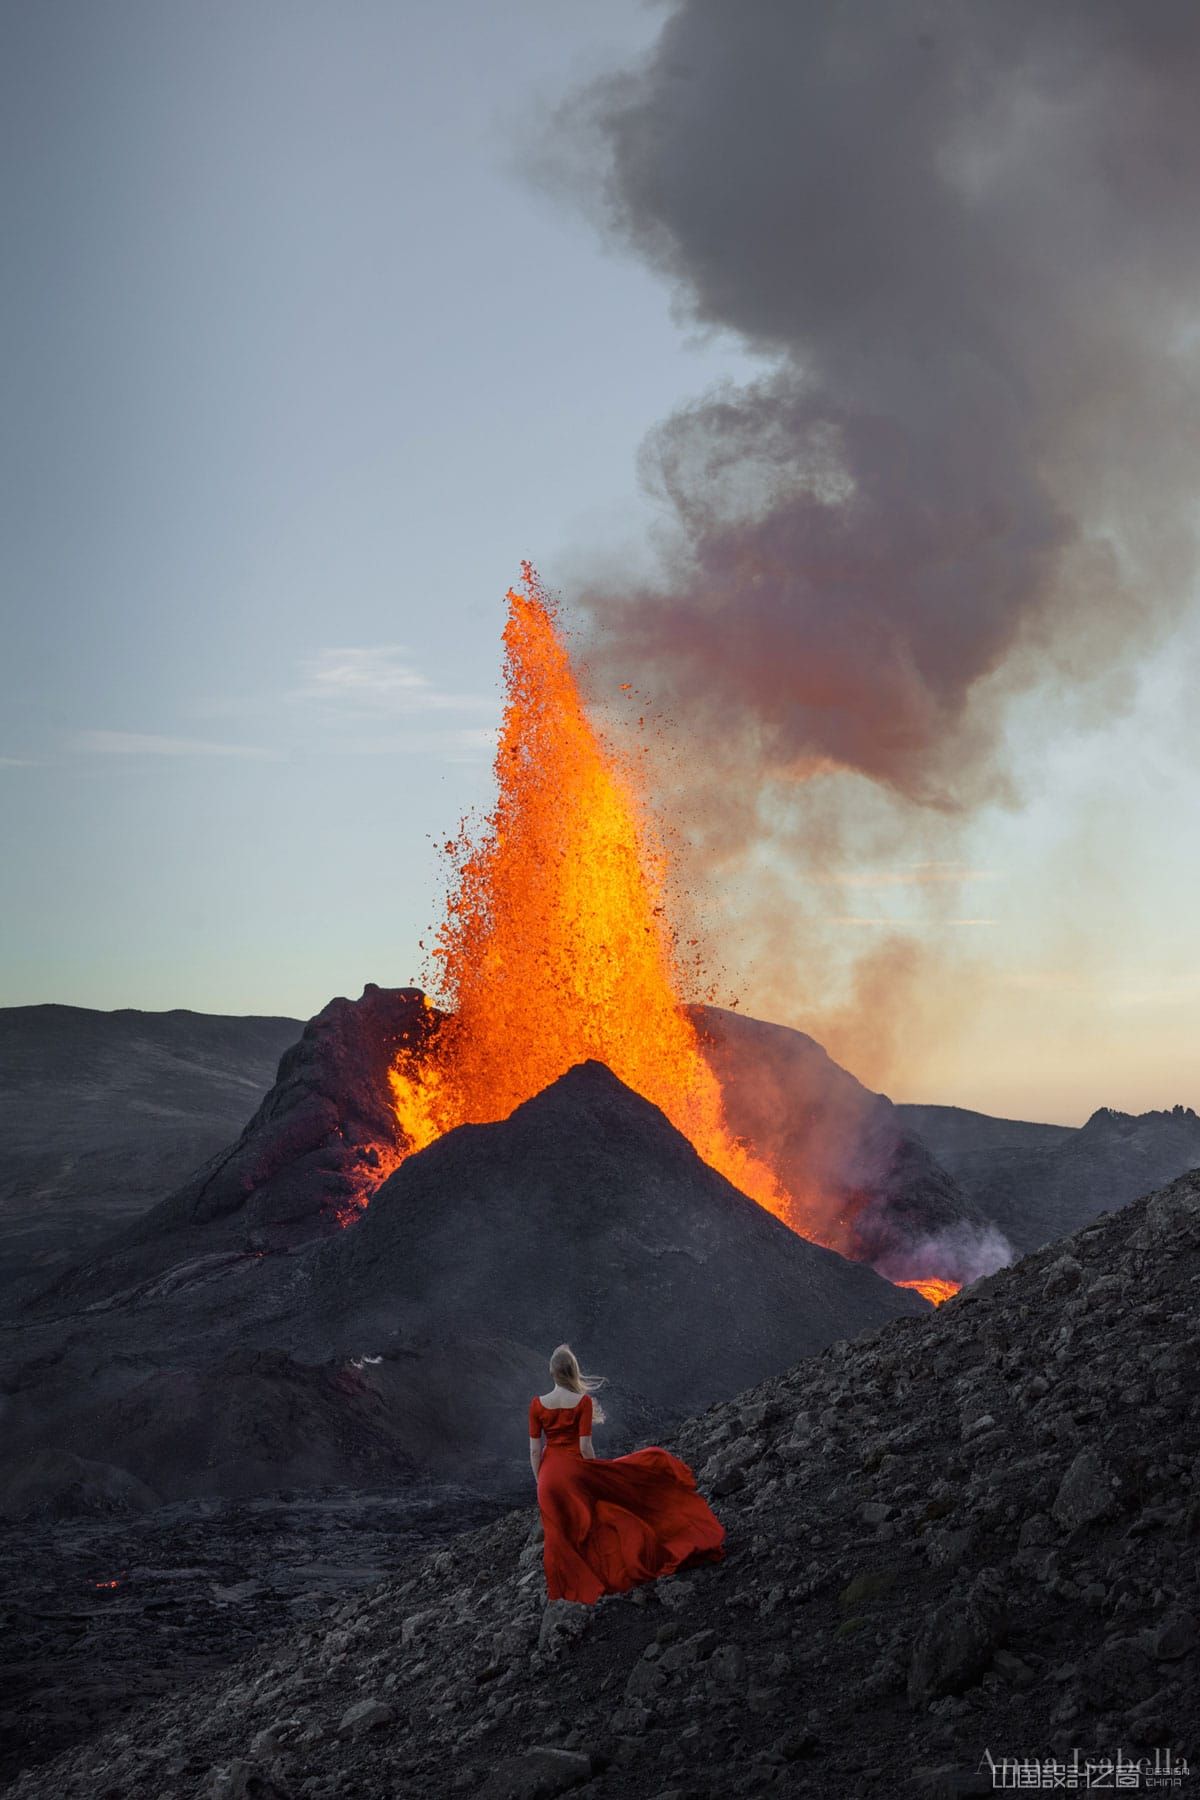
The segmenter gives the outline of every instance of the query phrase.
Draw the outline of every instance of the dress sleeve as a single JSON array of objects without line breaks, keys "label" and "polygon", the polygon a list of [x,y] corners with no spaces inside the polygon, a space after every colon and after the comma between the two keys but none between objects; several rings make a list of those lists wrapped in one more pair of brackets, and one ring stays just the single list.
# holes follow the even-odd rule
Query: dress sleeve
[{"label": "dress sleeve", "polygon": [[580,1437],[590,1437],[592,1429],[593,1416],[593,1409],[591,1395],[586,1395],[581,1403],[580,1412],[580,1422],[579,1433]]},{"label": "dress sleeve", "polygon": [[530,1401],[529,1416],[529,1439],[535,1439],[540,1437],[542,1428],[538,1414],[538,1401],[536,1397]]}]

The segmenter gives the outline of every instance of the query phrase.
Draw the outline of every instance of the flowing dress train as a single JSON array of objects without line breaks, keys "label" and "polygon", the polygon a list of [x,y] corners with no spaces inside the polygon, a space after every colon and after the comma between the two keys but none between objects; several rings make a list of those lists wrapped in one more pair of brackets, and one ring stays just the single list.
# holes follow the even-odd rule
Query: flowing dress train
[{"label": "flowing dress train", "polygon": [[586,1394],[571,1408],[548,1408],[535,1395],[529,1409],[529,1438],[546,1437],[537,1486],[544,1538],[544,1568],[548,1598],[593,1603],[605,1594],[625,1592],[633,1586],[699,1563],[723,1560],[725,1529],[699,1493],[689,1465],[659,1446],[650,1446],[616,1458],[585,1458],[579,1440],[592,1434],[592,1400]]}]

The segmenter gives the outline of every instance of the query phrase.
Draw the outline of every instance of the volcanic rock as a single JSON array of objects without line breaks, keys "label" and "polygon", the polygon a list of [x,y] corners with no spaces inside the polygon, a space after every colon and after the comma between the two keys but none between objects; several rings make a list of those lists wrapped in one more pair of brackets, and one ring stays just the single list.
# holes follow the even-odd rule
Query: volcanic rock
[{"label": "volcanic rock", "polygon": [[954,1593],[927,1618],[913,1645],[907,1681],[907,1697],[910,1706],[920,1706],[940,1695],[956,1694],[976,1684],[987,1669],[1004,1637],[1004,1611],[1000,1580],[996,1570],[984,1570],[965,1593]]},{"label": "volcanic rock", "polygon": [[228,1250],[257,1253],[288,1248],[316,1237],[339,1233],[345,1220],[364,1204],[383,1173],[395,1164],[400,1148],[387,1073],[399,1047],[422,1039],[433,1016],[419,989],[383,990],[369,983],[358,1001],[334,998],[283,1055],[273,1087],[236,1142],[202,1167],[191,1180],[109,1239],[96,1255],[72,1266],[37,1297],[39,1305],[55,1309],[84,1298],[89,1302],[146,1280],[195,1256]]},{"label": "volcanic rock", "polygon": [[861,1266],[799,1237],[705,1163],[657,1107],[625,1087],[604,1065],[580,1063],[501,1124],[460,1127],[402,1165],[380,1190],[355,1230],[315,1253],[313,1304],[328,1326],[349,1315],[360,1332],[401,1316],[412,1326],[450,1335],[457,1324],[549,1350],[565,1338],[594,1369],[611,1370],[642,1393],[684,1412],[722,1398],[840,1337],[850,1337],[890,1316],[927,1310],[924,1302]]},{"label": "volcanic rock", "polygon": [[355,1703],[346,1710],[338,1725],[338,1735],[342,1737],[355,1736],[395,1723],[398,1714],[393,1706],[376,1698],[366,1698]]},{"label": "volcanic rock", "polygon": [[1064,1529],[1071,1530],[1093,1524],[1109,1515],[1114,1509],[1114,1477],[1092,1446],[1087,1446],[1079,1451],[1064,1475],[1051,1509],[1052,1518]]},{"label": "volcanic rock", "polygon": [[848,1257],[868,1263],[891,1280],[936,1276],[956,1282],[970,1281],[1011,1261],[1011,1247],[931,1153],[890,1100],[865,1088],[806,1034],[708,1005],[688,1008],[700,1034],[704,1054],[721,1083],[726,1117],[735,1134],[749,1141],[795,1195],[819,1194],[821,1236]]},{"label": "volcanic rock", "polygon": [[1148,1646],[1152,1655],[1158,1660],[1175,1661],[1187,1656],[1195,1649],[1197,1642],[1196,1618],[1190,1613],[1175,1610],[1150,1631]]},{"label": "volcanic rock", "polygon": [[[577,1791],[629,1800],[674,1793],[696,1800],[751,1800],[768,1791],[889,1800],[899,1792],[977,1792],[984,1753],[1039,1760],[1143,1755],[1196,1764],[1200,1677],[1193,1627],[1200,1604],[1200,1396],[1196,1384],[1196,1285],[1200,1278],[1200,1174],[978,1282],[927,1316],[897,1318],[852,1343],[841,1342],[690,1420],[664,1442],[695,1469],[743,1438],[758,1444],[743,1487],[716,1505],[728,1532],[726,1562],[599,1601],[579,1638],[538,1647],[547,1606],[539,1569],[540,1523],[532,1501],[348,1599],[326,1623],[278,1634],[241,1664],[206,1676],[14,1782],[13,1800],[80,1800],[115,1791],[125,1800],[163,1800],[165,1744],[199,1769],[229,1763],[280,1710],[306,1711],[322,1735],[260,1776],[290,1782],[301,1793],[422,1800],[431,1793],[472,1795],[544,1746],[588,1758],[592,1776]],[[1118,1478],[1111,1513],[1057,1534],[1051,1549],[1021,1542],[1027,1520],[1047,1521],[1067,1465],[1087,1449]],[[409,1723],[341,1742],[335,1728],[351,1704],[401,1695]],[[946,1522],[970,1531],[970,1547],[955,1567],[930,1564],[923,1541]],[[1081,1282],[1069,1295],[1046,1298],[1048,1269],[1065,1252],[1080,1264]],[[964,1445],[958,1423],[965,1404],[985,1397],[996,1428]],[[866,1502],[889,1503],[902,1529],[882,1544],[860,1516]]]},{"label": "volcanic rock", "polygon": [[491,1772],[479,1793],[479,1800],[552,1800],[589,1780],[593,1772],[592,1760],[587,1756],[574,1751],[543,1746],[533,1748],[516,1757],[505,1759]]}]

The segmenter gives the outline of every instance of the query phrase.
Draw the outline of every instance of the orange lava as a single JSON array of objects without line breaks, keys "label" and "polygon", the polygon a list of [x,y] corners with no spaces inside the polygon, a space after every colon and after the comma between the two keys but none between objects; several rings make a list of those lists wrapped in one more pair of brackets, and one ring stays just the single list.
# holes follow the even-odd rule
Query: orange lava
[{"label": "orange lava", "polygon": [[370,1144],[370,1162],[366,1162],[356,1171],[351,1171],[349,1178],[353,1184],[352,1192],[329,1206],[330,1215],[338,1228],[346,1229],[358,1220],[369,1205],[375,1191],[399,1167],[407,1152],[398,1151],[394,1145]]},{"label": "orange lava", "polygon": [[959,1291],[962,1283],[936,1278],[900,1281],[893,1284],[901,1287],[915,1289],[934,1304],[939,1305]]},{"label": "orange lava", "polygon": [[499,1121],[584,1059],[600,1059],[628,1086],[658,1106],[712,1166],[775,1215],[803,1231],[803,1205],[725,1124],[721,1091],[680,1001],[682,972],[667,918],[667,859],[639,797],[635,775],[592,728],[556,624],[556,608],[526,563],[521,591],[510,590],[504,639],[506,699],[494,767],[499,798],[476,834],[465,825],[443,848],[452,870],[446,910],[432,953],[447,1013],[422,1049],[402,1051],[391,1073],[398,1123],[411,1151],[463,1123]]}]

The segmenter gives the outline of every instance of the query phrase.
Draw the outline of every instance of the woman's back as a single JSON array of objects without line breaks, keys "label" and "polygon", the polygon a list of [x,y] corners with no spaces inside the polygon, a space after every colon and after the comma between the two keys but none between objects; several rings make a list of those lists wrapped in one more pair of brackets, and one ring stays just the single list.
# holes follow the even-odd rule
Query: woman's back
[{"label": "woman's back", "polygon": [[570,1448],[577,1455],[584,1454],[580,1439],[590,1440],[592,1425],[592,1405],[590,1395],[574,1396],[574,1405],[547,1403],[543,1397],[537,1396],[530,1402],[529,1430],[531,1438],[544,1436],[547,1450],[562,1447]]}]

